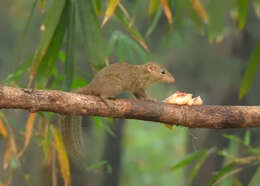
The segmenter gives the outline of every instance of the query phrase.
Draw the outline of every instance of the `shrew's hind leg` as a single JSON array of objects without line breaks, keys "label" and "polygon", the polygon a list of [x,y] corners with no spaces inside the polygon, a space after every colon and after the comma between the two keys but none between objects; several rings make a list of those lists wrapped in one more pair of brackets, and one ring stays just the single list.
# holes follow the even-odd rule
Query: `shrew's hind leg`
[{"label": "shrew's hind leg", "polygon": [[145,91],[146,90],[140,89],[134,92],[134,96],[138,99],[142,100],[146,100],[148,96],[147,95]]},{"label": "shrew's hind leg", "polygon": [[122,92],[122,87],[116,84],[112,84],[112,85],[108,83],[104,83],[106,84],[103,87],[102,85],[98,87],[98,94],[100,98],[106,105],[110,110],[111,111],[112,111],[113,105],[112,103],[107,100],[107,99],[111,99],[115,97],[117,95]]}]

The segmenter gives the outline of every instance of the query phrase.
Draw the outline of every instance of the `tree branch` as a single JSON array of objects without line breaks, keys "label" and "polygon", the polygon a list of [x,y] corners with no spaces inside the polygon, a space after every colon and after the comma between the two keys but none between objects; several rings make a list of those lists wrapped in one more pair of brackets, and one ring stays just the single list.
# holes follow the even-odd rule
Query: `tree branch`
[{"label": "tree branch", "polygon": [[69,114],[80,115],[99,116],[121,118],[135,119],[151,121],[183,126],[193,128],[214,128],[218,129],[225,128],[235,128],[256,127],[260,127],[260,106],[180,106],[161,102],[143,101],[131,99],[119,99],[107,100],[110,106],[110,109],[99,97],[82,95],[73,93],[51,90],[38,90],[0,86],[0,109],[25,109],[31,112],[44,111],[55,112],[61,114]]}]

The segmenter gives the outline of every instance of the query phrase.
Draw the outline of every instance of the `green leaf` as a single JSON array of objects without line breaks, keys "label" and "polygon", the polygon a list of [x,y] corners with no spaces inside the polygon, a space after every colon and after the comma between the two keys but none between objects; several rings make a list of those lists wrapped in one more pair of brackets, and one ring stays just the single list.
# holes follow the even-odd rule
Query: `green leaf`
[{"label": "green leaf", "polygon": [[[130,62],[134,64],[138,64],[140,63],[140,59],[137,59],[140,57],[137,52],[137,55],[136,53],[132,47],[130,45],[126,44],[125,46],[127,51],[127,56],[129,60],[130,61],[132,61]],[[142,49],[137,43],[138,47],[140,47],[143,51],[143,47]],[[149,60],[145,60],[145,62],[147,61]],[[142,59],[141,61],[143,61]]]},{"label": "green leaf", "polygon": [[81,77],[77,76],[74,78],[74,80],[72,84],[72,89],[74,89],[85,86],[87,84],[86,80]]},{"label": "green leaf", "polygon": [[184,32],[185,34],[184,27],[184,21],[185,23],[184,19],[187,19],[184,16],[185,3],[187,3],[182,0],[177,0],[173,1],[170,1],[172,9],[174,9],[174,30],[176,27],[176,29],[183,38],[184,36]]},{"label": "green leaf", "polygon": [[229,0],[228,3],[229,3],[230,11],[231,18],[237,21],[238,17],[238,2],[239,4],[238,0]]},{"label": "green leaf", "polygon": [[20,165],[18,161],[14,155],[12,155],[11,154],[10,165],[12,169],[16,169],[20,167]]},{"label": "green leaf", "polygon": [[128,32],[129,32],[133,39],[135,39],[148,53],[149,51],[149,49],[144,39],[138,30],[137,27],[133,24],[131,19],[127,16],[124,13],[121,9],[117,7],[115,11],[115,14],[118,19],[123,26],[126,30]]},{"label": "green leaf", "polygon": [[250,153],[254,154],[252,155],[257,155],[257,157],[260,153],[260,149],[258,148],[254,148],[250,146],[249,145],[249,149],[248,149]]},{"label": "green leaf", "polygon": [[250,138],[251,134],[250,136],[250,131],[248,128],[245,134],[244,141],[244,143],[246,146],[250,145]]},{"label": "green leaf", "polygon": [[259,165],[257,169],[254,174],[254,175],[251,179],[248,186],[258,186],[260,182],[260,167]]},{"label": "green leaf", "polygon": [[228,139],[239,143],[243,143],[243,141],[241,139],[236,136],[227,134],[223,134],[224,137]]},{"label": "green leaf", "polygon": [[244,27],[247,19],[249,7],[249,0],[238,0],[238,22],[239,28],[241,31]]},{"label": "green leaf", "polygon": [[119,31],[115,31],[112,35],[108,43],[106,54],[109,56],[116,47],[117,45],[117,53],[119,60],[119,61],[123,62],[130,57],[131,59],[131,63],[136,63],[137,61],[137,57],[138,57],[142,58],[139,60],[138,58],[138,64],[141,61],[145,62],[150,60],[152,58],[151,57],[137,42],[127,35]]},{"label": "green leaf", "polygon": [[120,37],[120,39],[124,40],[124,43],[129,47],[133,49],[131,50],[134,50],[141,59],[144,62],[149,61],[151,58],[146,51],[131,38],[126,35],[122,33]]},{"label": "green leaf", "polygon": [[50,43],[58,25],[60,21],[62,14],[63,14],[66,3],[66,0],[60,0],[58,1],[52,1],[52,4],[49,9],[43,22],[44,27],[45,25],[45,30],[43,33],[42,38],[39,45],[39,51],[41,51],[47,48]]},{"label": "green leaf", "polygon": [[220,150],[218,153],[218,155],[224,156],[226,158],[235,158],[233,154],[232,154],[226,149],[222,149],[224,150]]},{"label": "green leaf", "polygon": [[87,168],[89,170],[87,171],[92,171],[96,169],[104,166],[108,164],[109,163],[105,160],[101,161],[100,161],[91,165]]},{"label": "green leaf", "polygon": [[77,7],[79,14],[80,22],[81,26],[84,36],[87,53],[87,54],[89,61],[95,69],[96,70],[101,69],[105,64],[105,52],[104,43],[99,23],[97,17],[95,13],[95,9],[93,5],[93,2],[89,0],[78,0]]},{"label": "green leaf", "polygon": [[64,51],[60,50],[58,55],[60,60],[63,62],[65,62],[66,58],[66,55]]},{"label": "green leaf", "polygon": [[64,36],[66,28],[67,20],[67,16],[69,8],[69,7],[68,3],[64,8],[62,14],[60,18],[57,26],[55,32],[54,32],[49,45],[46,52],[41,61],[42,61],[39,65],[38,74],[37,72],[36,79],[37,87],[41,87],[42,88],[46,86],[46,80],[50,78],[50,76],[54,74],[57,69],[55,67],[57,61]]},{"label": "green leaf", "polygon": [[208,34],[209,39],[211,42],[215,40],[216,40],[217,37],[221,37],[224,33],[225,17],[225,5],[226,1],[224,0],[211,0],[210,2],[209,0],[208,11],[209,15]]},{"label": "green leaf", "polygon": [[30,65],[31,60],[27,60],[24,64],[23,63],[16,72],[9,74],[5,80],[4,79],[4,83],[10,83],[11,81],[15,81],[15,82],[19,80],[19,79],[26,71],[29,67]]},{"label": "green leaf", "polygon": [[201,153],[196,162],[193,169],[192,170],[190,177],[190,181],[192,182],[194,178],[195,178],[201,167],[209,155],[213,153],[214,151],[215,153],[215,149],[213,148],[210,149],[206,151],[201,151]]},{"label": "green leaf", "polygon": [[52,89],[57,89],[57,86],[59,86],[63,84],[64,82],[64,74],[62,73],[63,74],[58,74],[57,69],[54,67],[52,71],[52,74],[54,78],[53,77],[54,81],[50,84],[49,88]]},{"label": "green leaf", "polygon": [[184,0],[185,5],[184,5],[187,9],[188,10],[188,14],[190,18],[195,25],[199,30],[202,34],[204,31],[203,24],[204,26],[204,24],[201,18],[194,9],[191,4],[190,1]]},{"label": "green leaf", "polygon": [[[34,13],[38,3],[38,0],[34,0],[32,7],[30,11],[28,19],[27,18],[26,23],[23,31],[21,35],[20,41],[18,42],[17,47],[15,50],[14,55],[18,62],[13,64],[15,65],[15,67],[19,66],[20,64],[21,59],[20,59],[23,52],[26,47],[25,46],[29,43],[27,43],[31,38],[27,36],[30,36],[29,31],[29,29],[31,25]],[[32,62],[32,60],[29,61]]]},{"label": "green leaf", "polygon": [[33,65],[31,69],[30,79],[30,83],[31,83],[34,77],[43,58],[46,54],[48,49],[54,38],[55,32],[57,32],[57,28],[60,24],[60,20],[65,7],[66,0],[61,0],[57,1],[52,1],[52,2],[44,20],[42,26],[44,29],[43,33],[42,31],[42,36],[39,44],[33,61]]},{"label": "green leaf", "polygon": [[234,139],[238,140],[240,139],[236,136],[227,134],[223,134],[223,138],[224,136],[225,138],[233,140]]},{"label": "green leaf", "polygon": [[150,0],[149,3],[150,1],[149,5],[149,9],[148,12],[151,17],[157,10],[158,12],[158,9],[160,6],[161,5],[160,0]]},{"label": "green leaf", "polygon": [[120,36],[120,32],[117,31],[113,32],[113,33],[108,42],[108,44],[106,48],[106,56],[110,56],[110,55],[114,49],[115,47],[115,45],[118,40]]},{"label": "green leaf", "polygon": [[258,67],[260,63],[260,41],[259,41],[256,46],[255,48],[251,54],[246,71],[243,78],[239,93],[239,99],[242,99],[247,93],[251,87],[254,79],[254,77],[259,67]]},{"label": "green leaf", "polygon": [[189,164],[193,161],[202,157],[205,153],[205,151],[198,151],[200,152],[196,152],[186,157],[186,158],[170,168],[172,169],[170,170],[175,171],[183,167],[188,165]]},{"label": "green leaf", "polygon": [[107,132],[112,136],[116,136],[114,132],[106,122],[103,122],[105,121],[98,117],[92,117],[92,119],[98,128],[101,129],[105,130]]},{"label": "green leaf", "polygon": [[112,168],[110,164],[105,160],[101,161],[98,161],[100,162],[94,163],[95,164],[89,166],[87,169],[88,171],[92,171],[99,168],[104,167],[106,167],[108,173],[112,173]]},{"label": "green leaf", "polygon": [[94,4],[94,8],[96,13],[96,15],[100,16],[102,12],[102,7],[101,0],[92,0],[93,4]]},{"label": "green leaf", "polygon": [[69,91],[71,88],[73,80],[74,74],[74,62],[75,44],[75,29],[76,31],[75,24],[76,18],[75,14],[75,10],[76,6],[74,1],[68,1],[70,2],[69,4],[67,17],[69,18],[67,25],[67,35],[66,52],[67,56],[65,62],[65,90]]},{"label": "green leaf", "polygon": [[207,185],[208,186],[210,186],[217,182],[218,180],[227,174],[232,171],[235,166],[235,164],[233,163],[231,163],[226,165],[222,168],[224,169],[222,169],[211,179]]},{"label": "green leaf", "polygon": [[41,12],[45,12],[44,11],[46,4],[46,0],[40,0],[40,6]]},{"label": "green leaf", "polygon": [[153,19],[151,24],[146,32],[145,37],[149,37],[155,28],[162,14],[162,7],[160,7],[157,11]]}]

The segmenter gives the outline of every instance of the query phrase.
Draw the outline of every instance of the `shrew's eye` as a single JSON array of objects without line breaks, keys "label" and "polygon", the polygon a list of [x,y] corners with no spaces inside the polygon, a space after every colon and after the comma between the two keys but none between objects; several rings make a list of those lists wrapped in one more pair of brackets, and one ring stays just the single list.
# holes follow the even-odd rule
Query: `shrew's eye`
[{"label": "shrew's eye", "polygon": [[161,74],[165,74],[166,73],[164,69],[161,69],[160,72]]}]

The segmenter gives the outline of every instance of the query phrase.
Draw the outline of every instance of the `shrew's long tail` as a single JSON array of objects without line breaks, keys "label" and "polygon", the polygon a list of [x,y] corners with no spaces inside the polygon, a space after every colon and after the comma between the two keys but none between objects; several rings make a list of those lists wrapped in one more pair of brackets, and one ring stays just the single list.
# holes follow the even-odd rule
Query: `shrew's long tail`
[{"label": "shrew's long tail", "polygon": [[72,157],[72,159],[77,161],[82,160],[86,157],[84,157],[85,153],[85,149],[83,137],[82,126],[82,117],[80,116],[69,115],[65,115],[63,116],[59,116],[59,126],[63,140],[64,143],[67,151],[70,157]]}]

